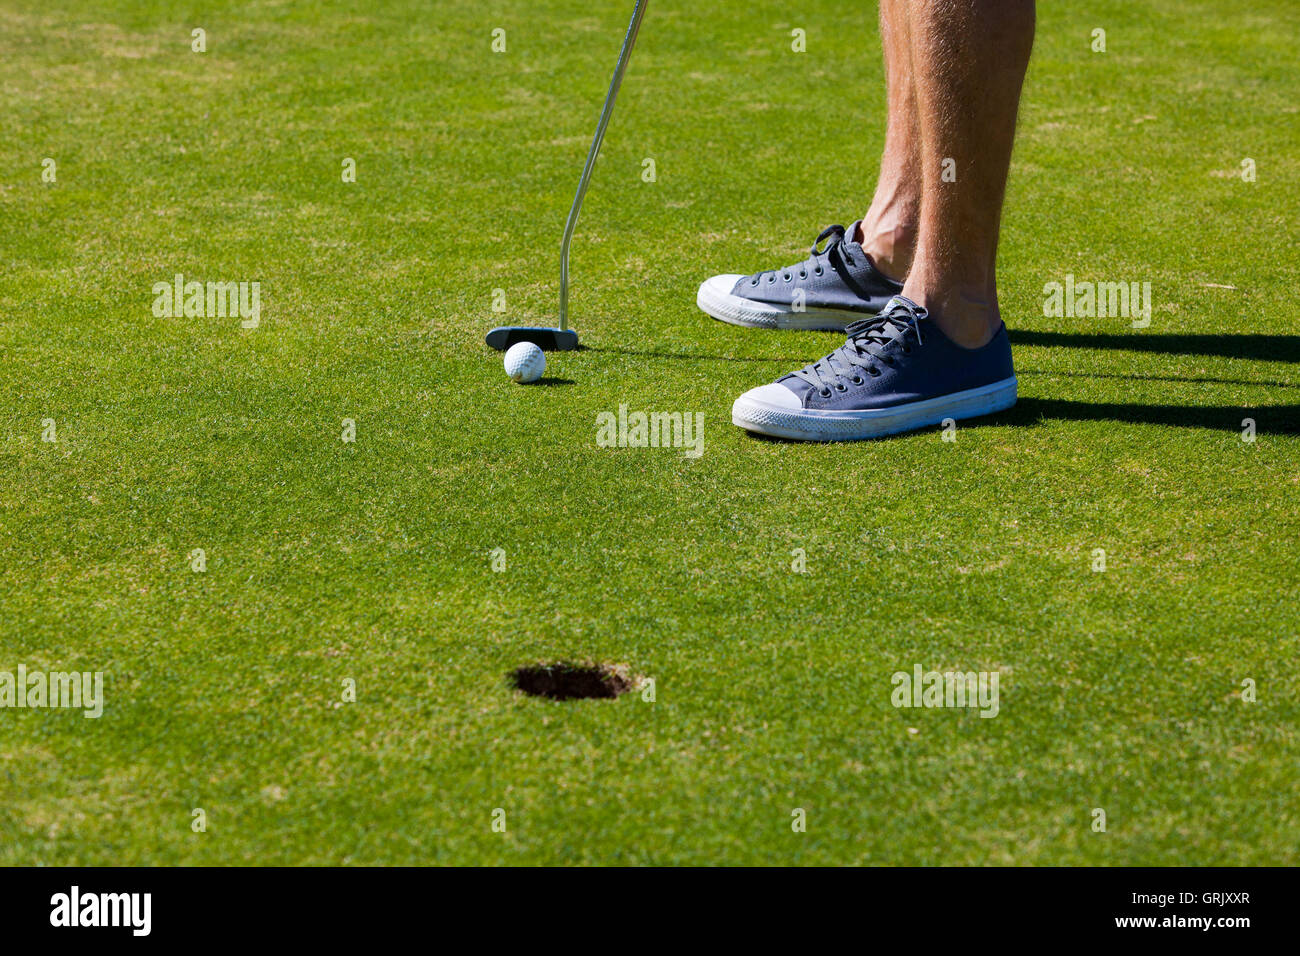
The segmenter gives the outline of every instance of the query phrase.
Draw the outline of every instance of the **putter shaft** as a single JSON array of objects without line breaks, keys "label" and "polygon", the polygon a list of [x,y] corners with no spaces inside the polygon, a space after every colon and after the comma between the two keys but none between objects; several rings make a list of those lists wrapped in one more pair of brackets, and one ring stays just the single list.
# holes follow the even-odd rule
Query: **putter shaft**
[{"label": "putter shaft", "polygon": [[610,119],[626,66],[636,39],[648,0],[637,0],[620,53],[598,124],[566,223],[562,242],[560,272],[559,329],[567,330],[569,248],[581,207],[606,129]]}]

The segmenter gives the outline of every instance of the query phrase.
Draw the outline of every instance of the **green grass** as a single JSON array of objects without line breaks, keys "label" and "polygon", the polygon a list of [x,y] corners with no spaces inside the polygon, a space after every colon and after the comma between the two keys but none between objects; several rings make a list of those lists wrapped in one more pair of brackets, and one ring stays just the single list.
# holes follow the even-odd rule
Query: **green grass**
[{"label": "green grass", "polygon": [[[99,721],[69,711],[0,710],[0,864],[662,863],[1299,864],[1300,339],[1296,330],[1300,20],[1290,0],[1261,0],[1233,13],[1207,0],[1041,6],[1003,229],[1000,282],[1023,396],[1019,407],[941,441],[938,430],[877,442],[825,447],[753,440],[728,423],[733,397],[833,348],[835,335],[741,331],[698,314],[693,293],[703,276],[794,262],[822,225],[857,218],[869,203],[883,131],[883,83],[874,15],[832,2],[651,6],[573,247],[573,311],[587,350],[550,357],[553,386],[515,387],[481,340],[489,326],[554,318],[558,238],[631,5],[576,2],[278,4],[0,3],[0,456],[0,667],[105,671],[107,706]],[[615,662],[655,679],[656,697],[559,703],[517,695],[506,674],[531,661]],[[1000,715],[893,708],[889,675],[923,667],[1000,671]],[[153,317],[152,284],[185,277],[262,282],[263,320]],[[1078,279],[1152,282],[1153,323],[1043,316],[1043,284]],[[596,415],[619,408],[703,413],[704,453],[596,446]],[[808,53],[789,52],[794,26],[807,29]],[[208,30],[208,53],[189,51],[194,26]],[[358,182],[341,183],[342,158],[357,159]],[[1093,28],[1106,28],[1108,53],[1090,51]],[[57,182],[41,182],[42,158],[57,160]],[[792,809],[807,810],[807,833],[791,832]],[[1257,162],[1256,183],[1236,175],[1245,156]],[[507,30],[507,53],[490,52],[495,27]],[[207,811],[207,833],[191,832],[192,809]],[[189,570],[192,549],[207,551],[206,573]]]}]

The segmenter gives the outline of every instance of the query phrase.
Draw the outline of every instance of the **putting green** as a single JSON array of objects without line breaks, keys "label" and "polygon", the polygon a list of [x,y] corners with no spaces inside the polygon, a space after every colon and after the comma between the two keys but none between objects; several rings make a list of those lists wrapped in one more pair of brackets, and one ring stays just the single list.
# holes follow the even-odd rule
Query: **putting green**
[{"label": "putting green", "polygon": [[[560,233],[632,4],[524,3],[205,4],[199,17],[153,2],[0,3],[0,382],[5,480],[0,485],[0,672],[102,674],[103,716],[47,706],[0,708],[0,864],[649,863],[1298,864],[1300,384],[1295,223],[1300,220],[1297,20],[1290,0],[1263,0],[1233,14],[1206,0],[1041,6],[1003,226],[1000,285],[1021,387],[1017,408],[989,419],[867,444],[820,446],[754,440],[728,422],[733,397],[834,348],[834,334],[746,331],[707,319],[693,305],[702,278],[796,262],[821,227],[865,212],[883,139],[883,82],[874,14],[842,3],[651,5],[572,246],[572,317],[585,349],[550,355],[543,385],[514,386],[482,339],[491,326],[554,321]],[[515,669],[544,661],[596,662],[651,681],[614,699],[550,701],[511,688]],[[998,675],[998,708],[896,706],[894,691],[927,671]],[[1150,284],[1150,320],[1049,302],[1066,284]],[[258,321],[208,307],[207,283],[258,283]],[[202,308],[158,309],[153,288],[176,278],[205,284]],[[647,448],[598,436],[636,413],[645,414]],[[700,421],[698,455],[671,436]]]}]

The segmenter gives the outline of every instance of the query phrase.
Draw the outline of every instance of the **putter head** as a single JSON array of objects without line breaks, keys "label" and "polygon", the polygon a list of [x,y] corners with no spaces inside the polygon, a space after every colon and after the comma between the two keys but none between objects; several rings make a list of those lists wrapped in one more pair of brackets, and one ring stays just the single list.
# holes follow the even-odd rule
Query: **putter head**
[{"label": "putter head", "polygon": [[503,351],[520,342],[532,342],[544,351],[554,351],[575,350],[578,345],[578,336],[575,330],[543,327],[496,327],[489,331],[486,337],[486,345],[499,351]]}]

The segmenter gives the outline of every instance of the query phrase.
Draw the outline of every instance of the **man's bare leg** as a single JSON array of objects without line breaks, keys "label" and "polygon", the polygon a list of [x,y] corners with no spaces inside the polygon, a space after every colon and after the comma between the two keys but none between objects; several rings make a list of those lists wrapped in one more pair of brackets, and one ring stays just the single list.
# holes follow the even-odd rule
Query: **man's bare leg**
[{"label": "man's bare leg", "polygon": [[908,0],[880,0],[880,26],[885,64],[888,114],[885,144],[875,193],[870,208],[862,220],[857,238],[878,269],[888,277],[902,282],[912,265],[921,211],[921,141],[909,29]]},{"label": "man's bare leg", "polygon": [[[995,266],[1001,210],[1012,147],[1018,102],[1034,34],[1034,0],[911,0],[907,4],[912,71],[920,130],[921,209],[916,249],[902,295],[926,307],[937,324],[957,344],[971,348],[982,346],[994,336],[1001,323],[996,287]],[[944,181],[945,165],[955,172],[955,181]]]}]

